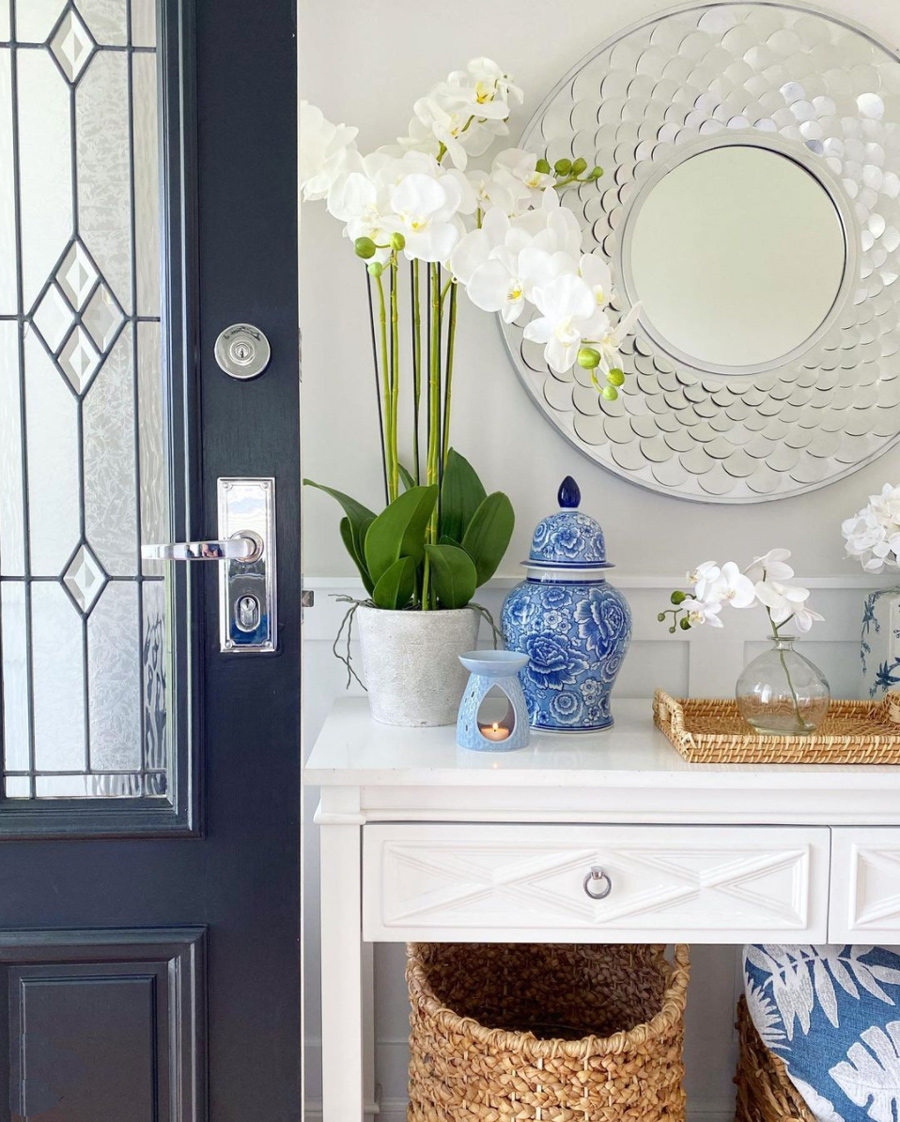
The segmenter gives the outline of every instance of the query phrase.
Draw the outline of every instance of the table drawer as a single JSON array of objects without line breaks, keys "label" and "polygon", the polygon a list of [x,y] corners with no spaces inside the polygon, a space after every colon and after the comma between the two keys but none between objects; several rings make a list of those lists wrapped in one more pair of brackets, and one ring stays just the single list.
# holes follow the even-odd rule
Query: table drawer
[{"label": "table drawer", "polygon": [[[827,929],[829,830],[824,827],[727,827],[372,824],[364,827],[363,935],[366,940],[505,941],[648,941],[681,939],[713,943],[752,941],[824,941]],[[584,884],[595,867],[608,877],[609,893],[602,899],[591,899]],[[589,887],[602,892],[608,885],[602,876]]]},{"label": "table drawer", "polygon": [[829,943],[874,942],[900,943],[900,828],[870,828],[837,828],[833,829],[832,854],[831,899],[829,911]]}]

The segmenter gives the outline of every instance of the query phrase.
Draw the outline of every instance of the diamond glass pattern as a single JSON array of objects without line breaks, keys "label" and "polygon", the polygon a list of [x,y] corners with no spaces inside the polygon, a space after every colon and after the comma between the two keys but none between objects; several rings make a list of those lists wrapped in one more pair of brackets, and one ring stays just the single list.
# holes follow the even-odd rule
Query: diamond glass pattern
[{"label": "diamond glass pattern", "polygon": [[88,64],[94,52],[94,45],[90,34],[74,6],[66,12],[50,45],[50,49],[70,83],[74,83]]},{"label": "diamond glass pattern", "polygon": [[16,799],[143,798],[171,802],[171,748],[165,692],[171,659],[167,594],[161,570],[142,572],[138,556],[142,532],[159,541],[172,533],[168,524],[168,453],[165,434],[166,384],[160,353],[159,302],[144,280],[160,273],[159,200],[158,58],[147,30],[155,25],[156,0],[16,0],[16,37],[0,36],[0,236],[6,231],[7,263],[0,273],[3,350],[9,361],[0,417],[0,560],[3,642],[0,646],[0,710],[3,714],[3,797]]},{"label": "diamond glass pattern", "polygon": [[847,280],[821,336],[813,336],[807,351],[759,373],[713,374],[689,365],[649,337],[641,326],[622,348],[627,379],[616,402],[602,401],[579,366],[560,376],[548,371],[540,347],[523,339],[523,324],[501,325],[513,363],[538,406],[575,446],[613,472],[653,490],[711,502],[753,502],[808,492],[850,474],[887,451],[900,437],[900,371],[893,359],[900,347],[900,289],[896,251],[900,245],[900,62],[890,49],[836,17],[783,3],[698,5],[654,18],[608,41],[564,78],[526,129],[520,146],[550,160],[583,156],[607,168],[603,179],[562,196],[584,227],[586,251],[598,245],[622,278],[622,233],[645,184],[692,152],[722,143],[770,143],[822,181],[842,215],[849,239]]},{"label": "diamond glass pattern", "polygon": [[97,347],[103,354],[107,353],[124,318],[121,310],[107,287],[102,283],[96,289],[83,314],[83,321]]},{"label": "diamond glass pattern", "polygon": [[34,314],[33,321],[50,349],[55,353],[73,324],[74,317],[70,306],[56,285],[52,283]]},{"label": "diamond glass pattern", "polygon": [[85,392],[100,363],[100,356],[83,327],[79,326],[74,329],[60,352],[58,360],[60,367],[75,390],[81,395]]},{"label": "diamond glass pattern", "polygon": [[85,304],[97,279],[97,272],[80,242],[73,242],[65,256],[56,275],[56,279],[76,310],[81,311]]},{"label": "diamond glass pattern", "polygon": [[63,576],[63,581],[83,613],[89,611],[102,590],[105,578],[102,568],[88,545],[82,544]]}]

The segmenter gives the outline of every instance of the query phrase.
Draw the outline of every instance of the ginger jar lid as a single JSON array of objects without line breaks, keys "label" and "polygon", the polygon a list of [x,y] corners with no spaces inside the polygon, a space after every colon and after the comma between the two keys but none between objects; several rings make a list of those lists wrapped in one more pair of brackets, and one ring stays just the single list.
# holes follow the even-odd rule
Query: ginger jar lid
[{"label": "ginger jar lid", "polygon": [[580,489],[572,476],[567,476],[560,486],[558,493],[559,510],[545,518],[537,525],[533,537],[529,559],[524,563],[529,569],[586,571],[614,567],[607,561],[604,535],[600,524],[593,518],[578,509],[581,499]]}]

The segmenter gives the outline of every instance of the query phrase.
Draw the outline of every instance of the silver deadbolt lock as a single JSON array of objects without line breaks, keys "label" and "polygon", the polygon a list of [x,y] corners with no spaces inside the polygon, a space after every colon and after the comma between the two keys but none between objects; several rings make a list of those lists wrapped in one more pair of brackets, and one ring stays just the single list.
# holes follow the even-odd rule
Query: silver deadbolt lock
[{"label": "silver deadbolt lock", "polygon": [[247,324],[234,324],[222,331],[216,340],[215,349],[215,357],[220,368],[231,377],[241,380],[253,379],[264,372],[271,358],[271,349],[267,338],[257,327]]}]

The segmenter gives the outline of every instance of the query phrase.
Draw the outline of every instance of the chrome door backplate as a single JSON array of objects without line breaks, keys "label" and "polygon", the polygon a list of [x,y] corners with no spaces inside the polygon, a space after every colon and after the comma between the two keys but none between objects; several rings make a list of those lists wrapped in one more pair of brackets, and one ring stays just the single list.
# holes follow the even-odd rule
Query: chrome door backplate
[{"label": "chrome door backplate", "polygon": [[252,560],[228,558],[223,561],[220,577],[220,648],[224,653],[253,652],[274,652],[277,645],[275,478],[218,478],[218,537],[224,540],[239,537],[257,538],[261,543],[260,555]]}]

